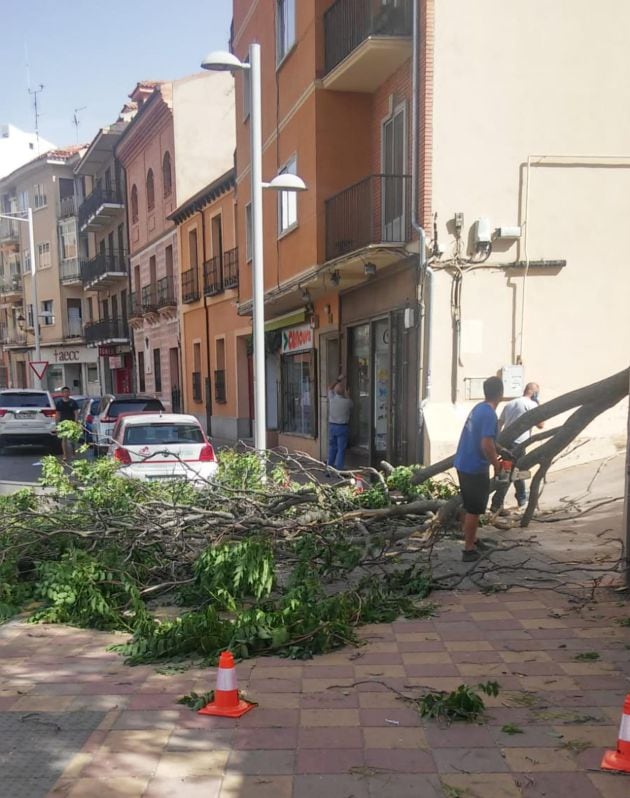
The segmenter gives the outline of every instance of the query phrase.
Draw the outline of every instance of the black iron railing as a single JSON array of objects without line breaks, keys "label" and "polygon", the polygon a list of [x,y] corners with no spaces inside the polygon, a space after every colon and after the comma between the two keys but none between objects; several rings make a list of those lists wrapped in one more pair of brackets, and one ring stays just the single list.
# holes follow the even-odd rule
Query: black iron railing
[{"label": "black iron railing", "polygon": [[411,212],[410,193],[411,181],[409,175],[373,175],[349,187],[326,201],[326,259],[331,260],[345,254],[365,247],[371,244],[388,243],[403,243],[411,240]]},{"label": "black iron railing", "polygon": [[192,373],[192,397],[193,401],[198,403],[202,402],[202,387],[201,372],[196,371]]},{"label": "black iron railing", "polygon": [[198,274],[198,269],[194,267],[183,272],[181,277],[182,283],[182,301],[185,303],[191,303],[196,301],[200,298]]},{"label": "black iron railing", "polygon": [[11,219],[0,219],[0,240],[5,241],[15,241],[19,240],[19,222]]},{"label": "black iron railing", "polygon": [[124,203],[121,188],[114,184],[104,185],[99,183],[91,193],[84,199],[79,208],[78,218],[80,227],[86,225],[99,211],[104,206],[109,205],[122,207]]},{"label": "black iron railing", "polygon": [[217,255],[204,263],[203,269],[204,277],[204,294],[208,296],[219,294],[223,289],[222,270],[222,262],[221,255]]},{"label": "black iron railing", "polygon": [[143,313],[142,304],[138,295],[137,292],[131,292],[128,299],[128,318],[134,318],[141,317]]},{"label": "black iron railing", "polygon": [[106,275],[123,276],[127,275],[128,263],[127,256],[125,252],[116,251],[111,253],[100,253],[90,260],[82,261],[81,268],[81,276],[84,286],[96,282]]},{"label": "black iron railing", "polygon": [[365,40],[372,36],[393,36],[410,37],[412,33],[412,0],[337,0],[324,15],[325,49],[325,71],[329,72]]},{"label": "black iron railing", "polygon": [[77,211],[77,204],[75,196],[69,196],[60,199],[58,207],[58,218],[62,219],[75,216]]},{"label": "black iron railing", "polygon": [[172,276],[166,276],[157,281],[157,308],[171,307],[177,304],[173,280]]},{"label": "black iron railing", "polygon": [[141,288],[141,302],[143,313],[149,313],[157,310],[157,291],[155,285],[148,285]]},{"label": "black iron railing", "polygon": [[62,261],[59,268],[60,283],[70,283],[82,280],[81,264],[78,258]]},{"label": "black iron railing", "polygon": [[223,284],[226,289],[237,288],[239,283],[238,264],[238,248],[234,248],[223,253]]},{"label": "black iron railing", "polygon": [[220,370],[215,370],[214,373],[215,401],[218,403],[226,403],[226,390],[225,369]]},{"label": "black iron railing", "polygon": [[99,321],[87,323],[84,328],[85,340],[87,344],[99,344],[114,340],[125,341],[129,339],[129,335],[126,320],[122,318],[112,318]]}]

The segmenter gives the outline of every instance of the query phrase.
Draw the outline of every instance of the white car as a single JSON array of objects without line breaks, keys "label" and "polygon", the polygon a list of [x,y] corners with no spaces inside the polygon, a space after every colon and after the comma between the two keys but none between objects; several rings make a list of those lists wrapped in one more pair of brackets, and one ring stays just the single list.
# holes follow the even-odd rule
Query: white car
[{"label": "white car", "polygon": [[120,474],[127,477],[144,480],[166,480],[181,479],[201,484],[213,477],[218,467],[213,448],[206,436],[198,420],[192,415],[144,412],[136,414],[124,414],[120,416],[112,434],[112,442],[108,451],[109,456],[121,464]]},{"label": "white car", "polygon": [[56,413],[55,404],[50,393],[44,390],[30,389],[1,389],[0,394],[0,450],[6,447],[28,444],[33,445],[44,446],[54,453],[59,452],[59,440],[56,434]]}]

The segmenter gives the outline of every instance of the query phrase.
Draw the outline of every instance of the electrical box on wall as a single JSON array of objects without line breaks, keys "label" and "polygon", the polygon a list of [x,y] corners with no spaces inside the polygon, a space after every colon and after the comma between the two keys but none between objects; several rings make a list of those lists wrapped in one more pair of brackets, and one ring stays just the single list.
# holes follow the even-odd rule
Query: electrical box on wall
[{"label": "electrical box on wall", "polygon": [[524,386],[524,367],[521,365],[512,364],[502,367],[501,376],[504,386],[504,398],[515,398],[523,394]]}]

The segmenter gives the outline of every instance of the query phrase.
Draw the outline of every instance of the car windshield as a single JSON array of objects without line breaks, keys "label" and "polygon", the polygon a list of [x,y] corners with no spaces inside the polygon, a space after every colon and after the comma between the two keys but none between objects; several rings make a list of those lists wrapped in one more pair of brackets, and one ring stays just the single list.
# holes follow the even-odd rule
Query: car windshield
[{"label": "car windshield", "polygon": [[46,407],[50,407],[50,403],[47,394],[34,392],[22,392],[20,393],[6,393],[0,394],[0,407],[7,408],[15,408],[34,407],[39,408]]},{"label": "car windshield", "polygon": [[152,423],[150,424],[136,424],[127,426],[124,435],[123,445],[137,446],[144,445],[155,445],[189,443],[200,444],[204,442],[204,437],[201,428],[195,424],[177,423]]},{"label": "car windshield", "polygon": [[106,412],[110,418],[117,418],[120,414],[125,413],[155,412],[163,411],[164,407],[160,401],[156,399],[130,399],[128,400],[113,400]]},{"label": "car windshield", "polygon": [[89,413],[93,415],[97,413],[98,412],[98,408],[101,400],[99,399],[93,399],[95,400],[91,400],[90,405]]}]

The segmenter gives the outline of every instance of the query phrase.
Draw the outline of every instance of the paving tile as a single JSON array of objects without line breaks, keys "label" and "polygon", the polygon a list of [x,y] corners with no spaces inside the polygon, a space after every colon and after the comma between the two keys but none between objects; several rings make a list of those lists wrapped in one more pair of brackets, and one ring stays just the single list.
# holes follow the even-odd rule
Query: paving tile
[{"label": "paving tile", "polygon": [[81,778],[93,778],[100,779],[110,776],[114,777],[135,776],[151,776],[155,773],[160,758],[159,753],[141,752],[137,753],[132,751],[120,752],[109,752],[102,749],[91,755],[91,760],[81,771]]},{"label": "paving tile", "polygon": [[522,793],[513,776],[506,774],[442,774],[441,779],[442,785],[451,789],[452,793],[472,798],[521,798]]},{"label": "paving tile", "polygon": [[232,751],[229,756],[225,772],[228,774],[261,775],[273,774],[278,775],[293,775],[296,755],[294,750],[262,750],[238,751]]},{"label": "paving tile", "polygon": [[[323,666],[309,663],[309,665],[304,667],[303,674],[304,678],[324,678],[328,679],[343,678],[354,678],[354,669],[352,665],[331,665]],[[364,663],[364,657],[359,660]],[[317,660],[312,661],[317,663]]]},{"label": "paving tile", "polygon": [[[355,689],[350,687],[344,690],[331,689],[324,692],[320,692],[306,693],[300,696],[295,696],[298,700],[298,706],[302,709],[316,709],[320,708],[339,709],[351,709],[359,707],[359,695]],[[268,701],[269,695],[264,700],[265,705],[268,705]]]},{"label": "paving tile", "polygon": [[376,772],[368,781],[368,789],[370,798],[444,798],[444,793],[441,788],[438,777],[434,775],[386,773]]},{"label": "paving tile", "polygon": [[[354,665],[355,679],[370,678],[382,678],[399,677],[404,678],[406,674],[405,669],[402,665],[398,664],[388,665],[359,665]],[[353,681],[354,679],[349,680]]]},{"label": "paving tile", "polygon": [[469,748],[464,750],[456,748],[434,748],[432,752],[439,773],[460,773],[464,771],[471,773],[501,773],[509,770],[507,763],[499,750],[490,747]]},{"label": "paving tile", "polygon": [[[336,692],[344,688],[350,690],[357,677],[334,677],[325,679],[323,678],[304,678],[301,682],[301,693],[322,693],[326,691]],[[372,666],[372,670],[376,671],[380,666]]]},{"label": "paving tile", "polygon": [[235,735],[235,729],[181,729],[177,728],[170,732],[164,750],[169,751],[219,750],[223,749],[228,750],[231,748]]},{"label": "paving tile", "polygon": [[113,730],[107,733],[102,745],[102,750],[108,752],[160,753],[166,745],[170,735],[170,730],[164,729],[147,729],[145,730]]},{"label": "paving tile", "polygon": [[562,743],[562,733],[555,730],[555,727],[540,725],[532,725],[526,721],[517,722],[515,719],[502,725],[513,725],[521,729],[521,733],[505,733],[500,726],[489,726],[489,730],[499,748],[514,748],[541,747],[558,748]]},{"label": "paving tile", "polygon": [[298,774],[312,774],[319,773],[323,774],[348,773],[351,768],[358,768],[364,766],[364,752],[360,749],[298,749],[294,771]]},{"label": "paving tile", "polygon": [[300,711],[300,727],[327,726],[334,727],[339,726],[357,726],[359,723],[359,710],[355,709],[304,709]]},{"label": "paving tile", "polygon": [[233,747],[237,750],[253,750],[260,749],[264,739],[265,749],[294,749],[297,744],[297,728],[249,728],[247,729],[237,729],[234,738]]},{"label": "paving tile", "polygon": [[418,713],[415,709],[402,705],[401,706],[381,709],[363,709],[359,710],[360,718],[360,725],[364,727],[376,726],[386,728],[391,725],[387,721],[397,721],[400,726],[420,726],[420,718]]},{"label": "paving tile", "polygon": [[440,651],[436,652],[406,652],[402,654],[402,661],[405,665],[416,664],[451,664],[452,662],[451,655],[445,651]]},{"label": "paving tile", "polygon": [[495,745],[494,737],[486,726],[471,724],[454,724],[442,726],[432,723],[428,723],[425,729],[426,737],[431,748],[445,748],[449,747],[466,748],[475,748]]},{"label": "paving tile", "polygon": [[554,725],[553,731],[563,736],[563,742],[570,741],[578,741],[583,743],[587,743],[592,747],[606,747],[615,748],[617,741],[618,725],[604,725],[570,724]]},{"label": "paving tile", "polygon": [[143,798],[219,798],[222,780],[218,777],[193,777],[189,778],[163,779],[152,779],[143,795]]},{"label": "paving tile", "polygon": [[[386,692],[374,692],[360,693],[358,696],[358,704],[360,708],[376,708],[399,707],[403,705],[399,696],[393,692],[388,691]],[[406,693],[412,693],[412,690],[407,690]]]},{"label": "paving tile", "polygon": [[[294,776],[293,798],[342,798],[369,798],[367,781],[363,775],[359,776],[336,774],[334,775],[298,775]],[[415,798],[419,798],[419,793]]]},{"label": "paving tile", "polygon": [[356,727],[312,727],[298,729],[298,748],[314,748],[318,749],[335,748],[363,748],[363,739],[360,728]]},{"label": "paving tile", "polygon": [[527,747],[519,748],[515,747],[504,749],[506,759],[513,772],[520,772],[531,773],[543,771],[554,772],[573,771],[577,769],[577,764],[573,756],[567,751],[563,750],[538,747]]},{"label": "paving tile", "polygon": [[450,651],[451,661],[455,664],[474,664],[495,663],[499,663],[503,662],[499,651],[487,651]]},{"label": "paving tile", "polygon": [[385,728],[373,727],[362,728],[364,745],[366,749],[426,749],[429,747],[425,730],[421,728],[407,727],[391,727]]},{"label": "paving tile", "polygon": [[384,748],[380,749],[368,748],[365,752],[365,765],[369,768],[385,769],[405,773],[433,773],[437,770],[434,760],[430,752],[424,750],[407,748],[406,749]]},{"label": "paving tile", "polygon": [[148,778],[119,777],[99,778],[80,778],[71,784],[66,794],[68,798],[140,798],[145,792],[148,782]]},{"label": "paving tile", "polygon": [[380,665],[401,664],[404,662],[404,658],[398,653],[393,652],[387,653],[374,653],[366,652],[361,654],[355,661],[365,665]]},{"label": "paving tile", "polygon": [[589,778],[598,791],[597,798],[628,798],[629,790],[629,779],[627,775],[621,775],[610,771],[605,773],[593,773],[589,774]]},{"label": "paving tile", "polygon": [[569,795],[575,798],[602,798],[602,794],[595,788],[593,783],[586,774],[572,773],[532,773],[528,772],[525,776],[514,776],[521,784],[523,798],[556,798]]},{"label": "paving tile", "polygon": [[156,710],[152,711],[122,711],[114,723],[114,728],[119,729],[173,729],[180,717],[180,712],[177,710],[167,710],[161,711]]},{"label": "paving tile", "polygon": [[183,778],[191,776],[222,776],[230,752],[223,750],[211,750],[213,751],[175,752],[170,751],[162,754],[154,774],[155,779]]},{"label": "paving tile", "polygon": [[280,775],[268,776],[246,776],[231,774],[224,777],[219,794],[220,798],[291,798],[293,787],[293,777]]},{"label": "paving tile", "polygon": [[259,727],[266,727],[271,728],[275,727],[284,728],[297,726],[300,715],[300,710],[296,709],[288,709],[268,708],[260,706],[242,717],[239,722],[240,728]]},{"label": "paving tile", "polygon": [[478,640],[473,642],[468,640],[447,640],[444,644],[449,651],[492,651],[496,649],[490,642],[483,640]]}]

